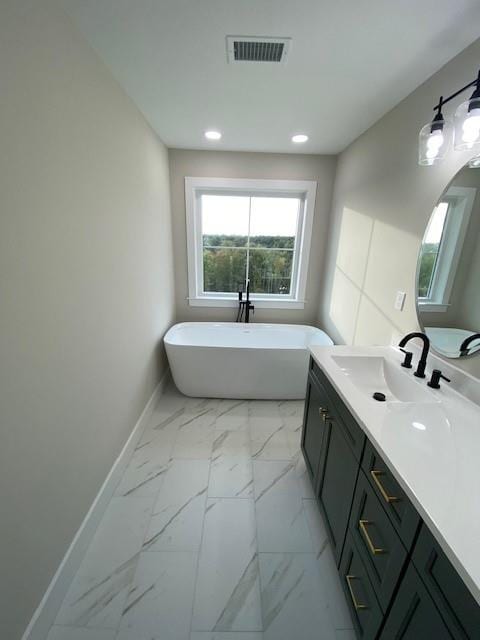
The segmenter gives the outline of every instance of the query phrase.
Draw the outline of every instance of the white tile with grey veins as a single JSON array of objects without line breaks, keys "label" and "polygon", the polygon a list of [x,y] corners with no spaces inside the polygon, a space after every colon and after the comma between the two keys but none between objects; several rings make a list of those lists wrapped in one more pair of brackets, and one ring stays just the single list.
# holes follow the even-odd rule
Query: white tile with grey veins
[{"label": "white tile with grey veins", "polygon": [[86,629],[64,626],[55,626],[52,627],[46,640],[114,640],[117,632],[113,630],[95,629]]},{"label": "white tile with grey veins", "polygon": [[185,398],[178,394],[168,394],[162,395],[152,412],[147,423],[146,431],[157,431],[155,432],[174,430],[178,427],[178,424],[186,411],[186,405]]},{"label": "white tile with grey veins", "polygon": [[124,600],[133,577],[153,505],[153,498],[113,498],[102,519],[95,535],[63,602],[56,619],[56,624],[83,627],[116,628],[119,621]]},{"label": "white tile with grey veins", "polygon": [[244,431],[216,431],[212,451],[212,459],[210,471],[209,488],[208,493],[209,497],[253,497],[253,475],[248,432]]},{"label": "white tile with grey veins", "polygon": [[294,462],[260,461],[254,461],[254,483],[258,544],[259,552],[312,552],[313,548],[305,517],[300,487]]},{"label": "white tile with grey veins", "polygon": [[278,410],[280,414],[284,417],[292,418],[297,419],[299,418],[301,423],[303,419],[303,414],[305,405],[304,400],[288,400],[284,401],[278,401]]},{"label": "white tile with grey veins", "polygon": [[274,400],[250,400],[248,409],[249,417],[260,417],[276,419],[280,415],[280,411],[279,407],[282,401]]},{"label": "white tile with grey veins", "polygon": [[244,400],[221,400],[216,410],[215,427],[216,430],[231,430],[235,431],[248,429],[248,401]]},{"label": "white tile with grey veins", "polygon": [[324,552],[328,544],[328,534],[317,504],[316,500],[312,499],[303,499],[303,505],[308,527],[312,541],[313,549],[314,553],[317,554],[317,559]]},{"label": "white tile with grey veins", "polygon": [[180,427],[184,427],[188,425],[202,424],[209,421],[212,423],[215,418],[215,409],[217,405],[217,401],[208,399],[196,398],[188,398],[182,395],[177,391],[170,390],[168,394],[161,396],[157,405],[154,409],[150,417],[141,441],[142,442],[150,438],[152,433],[176,432]]},{"label": "white tile with grey veins", "polygon": [[316,640],[320,637],[324,640],[335,640],[335,632],[330,620],[319,584],[319,576],[315,569],[315,560],[312,554],[271,553],[265,554],[259,556],[262,591],[262,609],[265,640]]},{"label": "white tile with grey veins", "polygon": [[182,551],[197,550],[200,545],[207,493],[209,470],[209,460],[172,460],[154,506],[151,519],[143,546],[143,551]]},{"label": "white tile with grey veins", "polygon": [[127,497],[132,496],[156,496],[161,486],[165,474],[168,468],[168,464],[176,436],[174,431],[156,433],[152,432],[150,438],[138,444],[126,469],[117,487],[115,495]]},{"label": "white tile with grey veins", "polygon": [[216,460],[223,456],[235,456],[250,460],[251,455],[250,446],[250,441],[248,432],[244,431],[216,430],[214,433],[215,438],[214,439],[212,449],[212,460]]},{"label": "white tile with grey veins", "polygon": [[189,640],[190,632],[190,624],[197,560],[197,554],[192,552],[159,552],[155,553],[141,553],[134,581],[124,607],[118,634],[116,640]]},{"label": "white tile with grey veins", "polygon": [[295,465],[295,473],[298,479],[302,498],[314,500],[315,496],[312,486],[311,482],[302,453],[301,452],[292,459]]},{"label": "white tile with grey veins", "polygon": [[114,497],[108,506],[79,569],[80,574],[90,576],[98,576],[106,578],[130,559],[141,550],[142,544],[151,514],[154,500],[150,498],[128,498]]},{"label": "white tile with grey veins", "polygon": [[257,549],[256,544],[254,510],[253,501],[248,499],[210,499],[207,503],[203,539],[200,555],[192,627],[192,631],[262,631]]},{"label": "white tile with grey veins", "polygon": [[320,585],[330,618],[335,629],[352,629],[353,625],[352,621],[342,587],[332,551],[329,542],[322,553],[316,555],[316,563],[319,573]]},{"label": "white tile with grey veins", "polygon": [[212,448],[215,437],[215,433],[210,425],[203,425],[194,426],[190,425],[185,428],[179,428],[172,454],[172,458],[185,459],[210,459],[212,452]]},{"label": "white tile with grey veins", "polygon": [[291,451],[283,420],[279,415],[273,418],[266,416],[253,416],[249,417],[249,424],[251,441],[252,455],[253,459],[266,460],[289,460],[291,457]]},{"label": "white tile with grey veins", "polygon": [[116,629],[120,621],[123,608],[135,571],[139,556],[139,552],[105,578],[77,575],[67,593],[56,619],[56,625],[72,625],[78,627],[84,627]]}]

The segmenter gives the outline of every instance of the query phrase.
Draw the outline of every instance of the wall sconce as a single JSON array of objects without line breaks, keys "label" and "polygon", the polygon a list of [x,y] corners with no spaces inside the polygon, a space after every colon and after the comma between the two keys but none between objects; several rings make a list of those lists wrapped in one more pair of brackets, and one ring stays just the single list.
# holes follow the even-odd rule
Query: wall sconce
[{"label": "wall sconce", "polygon": [[[436,112],[434,119],[420,130],[419,137],[419,154],[418,161],[420,165],[429,166],[437,164],[443,160],[453,144],[455,150],[460,150],[480,148],[480,70],[476,79],[445,99],[441,96],[438,103],[434,108]],[[474,85],[475,89],[470,99],[460,104],[455,113],[453,126],[451,121],[443,117],[442,107],[460,94]]]}]

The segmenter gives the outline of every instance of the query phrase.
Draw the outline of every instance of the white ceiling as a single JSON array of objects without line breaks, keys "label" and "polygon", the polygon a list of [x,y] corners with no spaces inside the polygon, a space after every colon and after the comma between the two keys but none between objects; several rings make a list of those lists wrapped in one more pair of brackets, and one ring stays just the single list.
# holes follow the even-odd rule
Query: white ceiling
[{"label": "white ceiling", "polygon": [[[478,0],[83,0],[63,0],[68,12],[167,146],[179,148],[321,153],[337,153],[437,70],[479,36],[480,4]],[[275,65],[227,63],[225,39],[228,35],[290,36],[292,40],[287,63]],[[224,134],[221,142],[208,142],[202,133],[209,128],[219,129]],[[311,137],[305,145],[293,145],[290,135],[303,131]]]}]

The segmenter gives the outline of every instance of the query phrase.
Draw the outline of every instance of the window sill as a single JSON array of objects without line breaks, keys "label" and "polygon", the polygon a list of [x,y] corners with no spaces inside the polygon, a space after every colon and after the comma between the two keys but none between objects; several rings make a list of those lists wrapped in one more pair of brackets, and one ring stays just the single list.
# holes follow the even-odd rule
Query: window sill
[{"label": "window sill", "polygon": [[448,304],[429,302],[419,302],[418,305],[420,311],[428,312],[446,312],[450,305]]},{"label": "window sill", "polygon": [[[250,298],[250,300],[256,309],[289,309],[293,310],[298,309],[304,309],[306,302],[292,299],[286,300],[259,298]],[[217,307],[238,308],[238,299],[227,298],[223,297],[198,297],[194,298],[188,298],[189,306],[208,307]]]}]

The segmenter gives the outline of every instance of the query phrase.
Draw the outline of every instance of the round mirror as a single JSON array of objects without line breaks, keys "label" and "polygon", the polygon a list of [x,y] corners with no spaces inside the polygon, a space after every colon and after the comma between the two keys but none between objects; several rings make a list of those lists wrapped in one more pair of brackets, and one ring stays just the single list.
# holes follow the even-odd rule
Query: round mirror
[{"label": "round mirror", "polygon": [[458,172],[442,195],[432,213],[422,241],[417,268],[417,311],[419,323],[430,339],[433,348],[442,355],[452,358],[467,357],[480,351],[480,167],[476,168],[472,161]]}]

